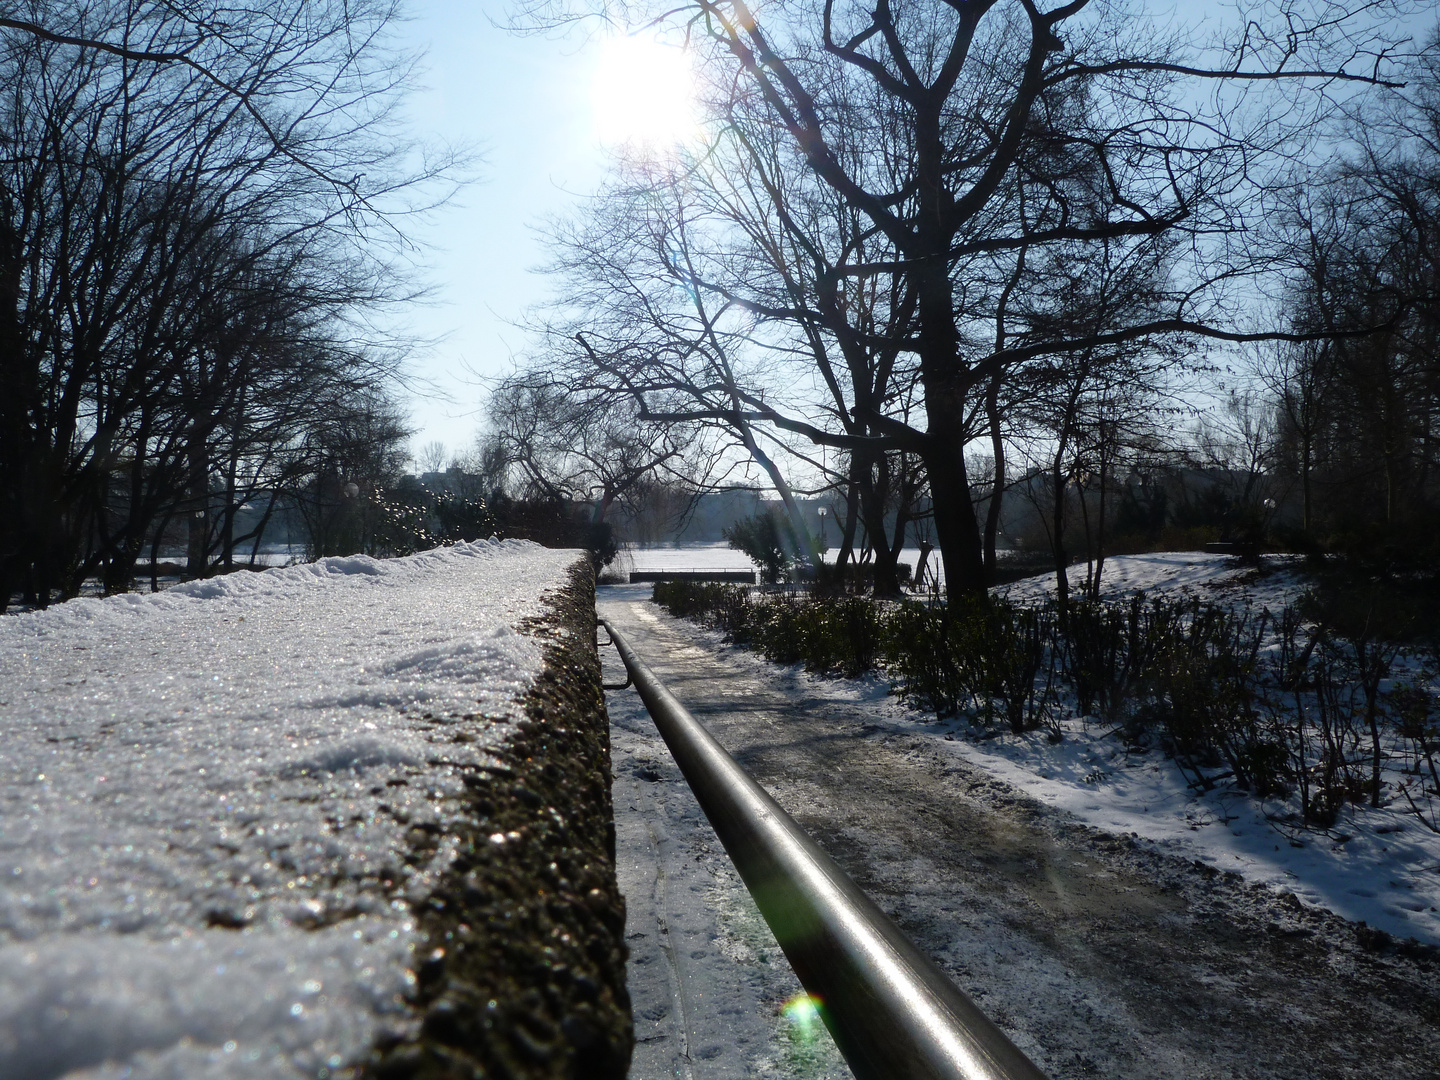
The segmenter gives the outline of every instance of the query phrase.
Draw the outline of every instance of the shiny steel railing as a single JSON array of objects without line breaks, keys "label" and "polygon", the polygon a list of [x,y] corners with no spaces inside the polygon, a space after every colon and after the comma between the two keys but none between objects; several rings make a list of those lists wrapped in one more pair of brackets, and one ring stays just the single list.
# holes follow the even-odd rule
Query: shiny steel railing
[{"label": "shiny steel railing", "polygon": [[607,620],[602,620],[637,689],[690,786],[807,993],[820,1003],[820,1013],[857,1080],[920,1080],[924,1078],[963,1078],[967,1080],[1044,1080],[1043,1074],[893,923],[738,764],[666,688]]}]

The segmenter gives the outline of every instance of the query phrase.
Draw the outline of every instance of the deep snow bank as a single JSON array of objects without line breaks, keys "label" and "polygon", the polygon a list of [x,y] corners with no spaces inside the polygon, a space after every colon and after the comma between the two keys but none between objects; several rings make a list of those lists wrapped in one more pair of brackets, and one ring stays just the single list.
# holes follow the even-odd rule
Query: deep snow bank
[{"label": "deep snow bank", "polygon": [[[0,620],[0,1041],[0,1077],[325,1077],[345,1074],[381,1046],[415,1039],[415,953],[434,954],[433,928],[419,925],[486,828],[476,777],[506,777],[557,655],[556,640],[589,639],[573,611],[561,618],[549,599],[589,579],[583,556],[518,541],[454,546],[390,562],[355,557],[194,583],[160,594],[84,601]],[[561,807],[592,830],[608,824],[608,801]],[[614,892],[596,866],[599,911]],[[608,769],[598,743],[592,768]]]}]

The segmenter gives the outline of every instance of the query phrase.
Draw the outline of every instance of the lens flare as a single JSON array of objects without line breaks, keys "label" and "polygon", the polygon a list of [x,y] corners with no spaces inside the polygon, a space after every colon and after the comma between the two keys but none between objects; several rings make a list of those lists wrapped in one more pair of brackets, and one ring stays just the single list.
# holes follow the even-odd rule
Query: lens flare
[{"label": "lens flare", "polygon": [[790,1022],[793,1031],[808,1041],[816,1037],[823,1022],[821,1016],[822,1001],[819,997],[811,995],[802,991],[785,1002],[781,1009],[781,1014]]}]

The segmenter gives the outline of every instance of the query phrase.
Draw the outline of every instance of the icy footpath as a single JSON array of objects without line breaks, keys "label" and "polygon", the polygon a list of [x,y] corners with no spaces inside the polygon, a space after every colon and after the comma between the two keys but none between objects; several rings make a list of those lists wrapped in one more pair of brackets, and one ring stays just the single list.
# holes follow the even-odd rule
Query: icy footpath
[{"label": "icy footpath", "polygon": [[158,594],[82,600],[0,622],[0,1078],[154,1078],[325,1077],[365,1056],[376,1039],[409,1023],[402,1005],[417,936],[409,913],[449,860],[446,844],[412,867],[414,830],[437,834],[462,786],[457,765],[482,764],[521,718],[518,701],[542,667],[541,650],[516,626],[543,611],[542,595],[562,584],[578,553],[547,550],[520,540],[441,548],[397,561],[352,557],[192,583]]}]

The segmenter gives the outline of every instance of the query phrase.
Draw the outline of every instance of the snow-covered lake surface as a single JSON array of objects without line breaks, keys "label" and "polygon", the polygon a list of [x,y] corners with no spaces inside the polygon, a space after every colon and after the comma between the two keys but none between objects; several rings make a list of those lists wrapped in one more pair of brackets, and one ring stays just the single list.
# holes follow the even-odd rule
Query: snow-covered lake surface
[{"label": "snow-covered lake surface", "polygon": [[753,570],[756,566],[743,552],[731,548],[724,542],[706,543],[661,544],[645,547],[626,545],[608,569],[613,572],[628,574],[632,570],[744,569]]},{"label": "snow-covered lake surface", "polygon": [[519,541],[464,544],[385,562],[358,556],[189,583],[159,594],[84,599],[0,621],[0,1078],[320,1078],[365,1056],[378,1035],[408,1022],[402,1006],[416,934],[409,913],[450,857],[444,842],[429,861],[409,866],[407,832],[445,821],[462,786],[456,764],[481,764],[521,717],[518,701],[541,668],[541,650],[516,625],[543,612],[545,591],[561,586],[579,555]]},{"label": "snow-covered lake surface", "polygon": [[[757,566],[742,552],[732,548],[725,542],[711,542],[701,543],[685,542],[642,546],[626,545],[608,569],[612,572],[628,574],[631,570],[754,570]],[[906,548],[901,551],[900,561],[914,567],[919,564],[920,550],[913,548]],[[940,569],[939,554],[931,553],[929,567],[938,573]],[[834,547],[824,554],[826,561],[833,563],[839,553]]]}]

